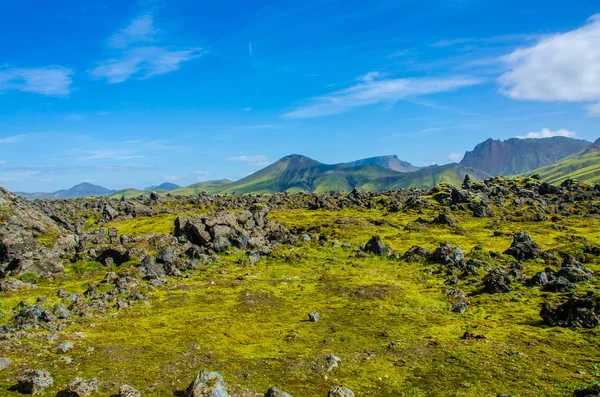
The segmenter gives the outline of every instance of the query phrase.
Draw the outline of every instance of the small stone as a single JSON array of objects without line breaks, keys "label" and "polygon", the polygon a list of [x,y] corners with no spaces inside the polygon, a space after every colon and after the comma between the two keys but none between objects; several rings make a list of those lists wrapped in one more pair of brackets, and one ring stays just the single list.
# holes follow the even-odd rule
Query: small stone
[{"label": "small stone", "polygon": [[74,346],[72,342],[70,341],[66,341],[61,343],[56,347],[56,351],[60,353],[66,353],[71,350]]},{"label": "small stone", "polygon": [[318,312],[310,312],[309,315],[309,321],[311,322],[315,322],[315,323],[321,320],[321,314]]},{"label": "small stone", "polygon": [[340,358],[332,354],[329,354],[326,358],[326,371],[329,372],[333,370],[335,368],[339,366],[338,364],[341,360]]},{"label": "small stone", "polygon": [[0,357],[0,371],[4,370],[5,369],[9,366],[10,366],[12,362],[10,359],[2,357]]},{"label": "small stone", "polygon": [[183,394],[184,397],[230,397],[226,391],[226,386],[221,374],[217,372],[210,372],[203,370],[196,377]]}]

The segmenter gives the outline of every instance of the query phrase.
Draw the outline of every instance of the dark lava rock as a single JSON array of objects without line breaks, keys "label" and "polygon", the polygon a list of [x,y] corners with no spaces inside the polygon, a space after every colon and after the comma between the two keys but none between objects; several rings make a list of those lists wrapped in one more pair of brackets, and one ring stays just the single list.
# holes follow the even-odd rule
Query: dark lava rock
[{"label": "dark lava rock", "polygon": [[170,248],[165,248],[161,250],[157,256],[156,261],[159,263],[166,264],[170,264],[175,258],[175,254],[174,254],[172,249]]},{"label": "dark lava rock", "polygon": [[182,396],[187,397],[229,397],[227,392],[225,383],[221,374],[217,372],[210,372],[202,370],[188,387]]},{"label": "dark lava rock", "polygon": [[484,288],[485,292],[492,294],[499,293],[503,293],[508,292],[512,290],[511,281],[507,272],[503,269],[498,268],[492,270],[485,276],[483,280]]},{"label": "dark lava rock", "polygon": [[524,232],[519,232],[514,235],[512,244],[509,249],[505,251],[505,254],[510,255],[516,258],[517,260],[522,261],[534,259],[541,255],[541,250],[537,243],[534,242],[530,235]]},{"label": "dark lava rock", "polygon": [[410,248],[404,255],[403,258],[408,262],[424,262],[430,255],[429,249],[420,247],[416,245]]},{"label": "dark lava rock", "polygon": [[380,256],[384,256],[386,253],[386,249],[382,242],[381,238],[378,234],[377,236],[373,236],[366,244],[364,249],[366,252],[370,252],[376,255]]},{"label": "dark lava rock", "polygon": [[78,377],[77,377],[69,382],[67,389],[71,394],[77,397],[82,397],[87,396],[93,393],[98,392],[99,381],[96,377],[88,380]]},{"label": "dark lava rock", "polygon": [[546,324],[552,326],[556,326],[567,327],[572,326],[586,328],[593,328],[600,325],[600,318],[596,313],[596,305],[590,298],[572,298],[562,304],[556,305],[552,305],[548,303],[543,303],[540,315]]},{"label": "dark lava rock", "polygon": [[526,281],[526,284],[532,286],[545,286],[552,282],[556,281],[556,273],[550,268],[545,268],[545,270],[536,274]]},{"label": "dark lava rock", "polygon": [[449,216],[447,214],[441,213],[429,223],[436,225],[438,225],[448,226],[452,227],[456,226],[456,221],[455,221]]},{"label": "dark lava rock", "polygon": [[280,390],[274,386],[272,386],[264,395],[264,397],[293,397],[288,393],[284,392]]},{"label": "dark lava rock", "polygon": [[212,248],[217,252],[223,252],[227,250],[231,245],[231,243],[228,238],[224,237],[225,236],[220,236],[215,239],[212,244]]},{"label": "dark lava rock", "polygon": [[453,247],[452,245],[446,243],[442,243],[433,253],[429,258],[431,262],[440,264],[448,266],[450,270],[463,269],[465,268],[467,264],[465,256],[463,251],[460,246]]},{"label": "dark lava rock", "polygon": [[468,301],[461,299],[455,304],[451,307],[451,311],[456,314],[463,314],[466,312],[470,305]]},{"label": "dark lava rock", "polygon": [[330,389],[328,395],[328,397],[355,397],[354,393],[349,389],[345,387],[337,385],[333,385]]},{"label": "dark lava rock", "polygon": [[47,388],[53,385],[54,381],[52,377],[48,371],[44,370],[29,370],[23,375],[17,379],[19,392],[26,394],[35,394],[42,391]]},{"label": "dark lava rock", "polygon": [[600,386],[599,384],[595,384],[593,385],[575,390],[573,396],[576,397],[600,397]]},{"label": "dark lava rock", "polygon": [[557,276],[563,277],[569,281],[574,283],[578,282],[587,281],[593,277],[594,272],[586,267],[569,255],[563,261],[561,269],[557,272]]}]

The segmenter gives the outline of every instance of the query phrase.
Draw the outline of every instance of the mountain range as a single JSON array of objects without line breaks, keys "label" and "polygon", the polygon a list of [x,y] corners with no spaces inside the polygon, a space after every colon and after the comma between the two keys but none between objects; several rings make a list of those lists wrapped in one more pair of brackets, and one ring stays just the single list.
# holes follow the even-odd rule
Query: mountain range
[{"label": "mountain range", "polygon": [[213,194],[269,194],[286,191],[291,192],[305,192],[350,191],[355,188],[371,191],[379,191],[406,188],[430,188],[444,181],[456,185],[460,184],[466,175],[479,180],[502,175],[508,176],[537,174],[542,178],[557,184],[568,178],[575,178],[592,182],[600,182],[600,139],[594,143],[566,137],[553,137],[540,139],[525,139],[513,138],[504,141],[489,139],[479,144],[471,151],[467,152],[461,162],[420,168],[400,159],[395,155],[378,156],[339,164],[324,164],[308,157],[297,154],[290,155],[238,181],[232,181],[227,179],[203,182],[184,187],[167,182],[141,190],[136,189],[112,190],[88,183],[83,183],[66,190],[61,190],[51,193],[17,193],[30,199],[57,199],[93,196],[107,196],[115,198],[129,198],[149,194],[154,191],[160,194],[191,195],[204,191]]}]

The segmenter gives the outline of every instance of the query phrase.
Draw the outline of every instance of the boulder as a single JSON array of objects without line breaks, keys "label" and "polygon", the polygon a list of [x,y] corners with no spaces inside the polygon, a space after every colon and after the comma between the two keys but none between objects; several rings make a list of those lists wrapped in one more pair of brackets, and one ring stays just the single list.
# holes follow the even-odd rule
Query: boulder
[{"label": "boulder", "polygon": [[19,392],[26,394],[35,394],[42,391],[47,388],[53,385],[54,381],[52,377],[48,371],[44,370],[27,370],[22,376],[17,379]]},{"label": "boulder", "polygon": [[124,385],[120,387],[118,397],[142,397],[141,393],[132,387],[128,385]]},{"label": "boulder", "polygon": [[175,255],[172,249],[167,247],[167,248],[162,249],[157,256],[156,261],[159,263],[165,264],[169,264],[175,259]]},{"label": "boulder", "polygon": [[2,357],[0,357],[0,371],[2,371],[11,365],[12,361],[10,359]]},{"label": "boulder", "polygon": [[216,372],[210,372],[202,370],[188,387],[184,393],[183,397],[229,397],[224,380],[220,373]]},{"label": "boulder", "polygon": [[386,249],[382,242],[381,238],[379,235],[375,235],[377,236],[374,236],[369,240],[365,246],[364,251],[372,253],[378,256],[384,256],[386,253]]},{"label": "boulder", "polygon": [[87,396],[93,393],[98,393],[99,381],[96,377],[88,380],[78,377],[77,377],[69,382],[67,389],[71,394],[77,397],[82,397]]},{"label": "boulder", "polygon": [[593,385],[575,390],[573,394],[574,397],[600,397],[600,384],[593,384]]},{"label": "boulder", "polygon": [[456,226],[456,221],[454,221],[451,217],[444,213],[441,213],[429,223],[436,225],[448,226],[452,227]]},{"label": "boulder", "polygon": [[0,292],[14,291],[28,287],[27,286],[27,285],[21,281],[17,279],[11,278],[10,278],[0,281]]},{"label": "boulder", "polygon": [[587,281],[593,277],[594,272],[583,265],[579,262],[574,259],[571,255],[564,258],[561,269],[557,272],[557,276],[563,277],[569,281],[574,283],[578,282]]},{"label": "boulder", "polygon": [[273,386],[264,394],[264,397],[293,397],[288,393],[284,392],[278,389],[277,387]]},{"label": "boulder", "polygon": [[505,254],[510,255],[514,257],[520,261],[535,259],[540,256],[542,252],[540,248],[536,242],[532,239],[530,235],[524,232],[519,232],[514,235],[512,244],[505,252]]},{"label": "boulder", "polygon": [[484,288],[485,292],[492,294],[499,293],[503,293],[508,292],[512,290],[511,281],[508,274],[505,269],[496,268],[492,270],[485,276],[483,280]]},{"label": "boulder", "polygon": [[570,326],[586,328],[594,328],[600,325],[600,318],[596,313],[596,304],[589,298],[572,298],[561,304],[557,305],[552,305],[548,303],[543,303],[540,315],[546,324],[552,326],[570,327]]},{"label": "boulder", "polygon": [[355,397],[354,393],[349,389],[345,387],[337,385],[333,385],[330,389],[328,395],[328,397]]}]

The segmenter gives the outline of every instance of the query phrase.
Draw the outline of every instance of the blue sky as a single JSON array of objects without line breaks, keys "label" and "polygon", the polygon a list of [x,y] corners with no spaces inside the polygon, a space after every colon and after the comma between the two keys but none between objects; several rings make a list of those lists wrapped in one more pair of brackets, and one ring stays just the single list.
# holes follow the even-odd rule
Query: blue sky
[{"label": "blue sky", "polygon": [[239,1],[203,2],[184,0],[52,1],[0,0],[0,183],[17,191],[52,191],[86,181],[112,188],[143,187],[166,181],[184,185],[212,179],[239,179],[286,155],[297,152],[329,164],[391,153],[416,165],[440,164],[460,160],[463,153],[487,138],[535,137],[564,135],[593,140],[600,136],[600,5],[595,1],[434,0],[404,1]]}]

